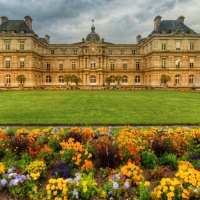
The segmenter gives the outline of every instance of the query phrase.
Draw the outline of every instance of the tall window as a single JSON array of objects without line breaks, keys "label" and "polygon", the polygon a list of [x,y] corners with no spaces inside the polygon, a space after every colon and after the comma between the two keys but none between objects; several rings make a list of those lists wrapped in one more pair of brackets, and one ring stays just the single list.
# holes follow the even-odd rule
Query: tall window
[{"label": "tall window", "polygon": [[74,61],[72,61],[72,70],[76,70],[76,62]]},{"label": "tall window", "polygon": [[189,63],[189,67],[192,68],[194,67],[194,58],[190,58]]},{"label": "tall window", "polygon": [[78,51],[76,50],[78,49],[74,49],[74,53],[76,56]]},{"label": "tall window", "polygon": [[193,84],[194,82],[194,75],[189,75],[189,84]]},{"label": "tall window", "polygon": [[47,67],[47,70],[50,70],[50,62],[47,62],[47,66],[46,64]]},{"label": "tall window", "polygon": [[96,76],[92,75],[90,78],[90,83],[96,83]]},{"label": "tall window", "polygon": [[52,80],[50,75],[46,76],[46,83],[51,83]]},{"label": "tall window", "polygon": [[163,50],[167,50],[167,43],[163,41],[161,44],[161,49]]},{"label": "tall window", "polygon": [[140,77],[141,76],[137,75],[135,77],[135,83],[140,83]]},{"label": "tall window", "polygon": [[5,83],[8,84],[12,83],[11,82],[11,76],[10,75],[6,75],[5,79]]},{"label": "tall window", "polygon": [[63,69],[63,63],[59,63],[59,70],[62,71]]},{"label": "tall window", "polygon": [[5,41],[5,48],[6,50],[10,50],[11,48],[11,42],[9,41]]},{"label": "tall window", "polygon": [[122,65],[122,69],[125,70],[127,70],[127,63],[123,63]]},{"label": "tall window", "polygon": [[5,66],[6,68],[10,68],[10,58],[6,58],[5,61]]},{"label": "tall window", "polygon": [[63,75],[60,75],[59,78],[59,83],[64,83],[64,79]]},{"label": "tall window", "polygon": [[19,66],[20,68],[24,68],[25,64],[24,63],[24,58],[20,58],[19,62]]},{"label": "tall window", "polygon": [[90,65],[91,69],[95,69],[96,68],[96,64],[95,60],[91,60]]},{"label": "tall window", "polygon": [[25,45],[24,41],[19,41],[19,48],[20,50],[24,50],[24,43]]},{"label": "tall window", "polygon": [[128,83],[128,76],[124,75],[122,81],[122,83]]},{"label": "tall window", "polygon": [[114,62],[111,62],[110,64],[110,68],[113,72],[115,67],[114,65]]},{"label": "tall window", "polygon": [[166,67],[167,59],[166,58],[162,58],[161,61],[161,66],[164,70]]},{"label": "tall window", "polygon": [[108,51],[109,55],[112,55],[113,53],[113,51],[111,49]]},{"label": "tall window", "polygon": [[181,42],[180,41],[176,41],[175,44],[176,50],[181,50]]},{"label": "tall window", "polygon": [[136,63],[136,70],[140,70],[140,62],[138,60]]},{"label": "tall window", "polygon": [[121,50],[121,55],[124,55],[124,50]]},{"label": "tall window", "polygon": [[135,50],[131,50],[132,55],[135,55]]},{"label": "tall window", "polygon": [[55,50],[53,49],[51,49],[51,54],[54,55],[55,54]]},{"label": "tall window", "polygon": [[175,75],[175,84],[179,84],[180,82],[180,75]]},{"label": "tall window", "polygon": [[175,64],[176,68],[180,68],[180,59],[178,59],[180,58],[176,59]]},{"label": "tall window", "polygon": [[194,49],[194,41],[190,41],[190,50],[193,51]]}]

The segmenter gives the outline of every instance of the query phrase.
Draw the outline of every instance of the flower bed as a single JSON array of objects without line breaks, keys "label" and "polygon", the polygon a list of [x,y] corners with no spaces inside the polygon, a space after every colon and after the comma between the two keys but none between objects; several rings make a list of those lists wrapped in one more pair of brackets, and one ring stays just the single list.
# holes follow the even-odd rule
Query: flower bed
[{"label": "flower bed", "polygon": [[200,199],[200,129],[173,128],[163,129],[159,128],[143,129],[135,129],[131,127],[127,127],[117,132],[106,128],[80,128],[74,127],[69,130],[50,128],[28,130],[24,128],[15,131],[7,129],[0,129],[0,199],[3,200],[8,196],[19,199],[53,199],[57,200],[74,199],[142,199],[146,200],[151,199],[173,200],[184,199]]}]

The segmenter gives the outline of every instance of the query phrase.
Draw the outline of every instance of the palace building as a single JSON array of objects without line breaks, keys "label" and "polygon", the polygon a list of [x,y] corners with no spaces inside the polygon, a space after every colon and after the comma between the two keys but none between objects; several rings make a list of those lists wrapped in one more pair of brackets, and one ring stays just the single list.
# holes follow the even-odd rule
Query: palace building
[{"label": "palace building", "polygon": [[[78,84],[82,88],[101,88],[109,83],[105,81],[111,76],[111,85],[118,84],[112,78],[118,76],[122,78],[120,85],[127,87],[153,87],[157,88],[162,87],[164,83],[169,87],[182,87],[186,88],[193,87],[200,88],[200,35],[184,24],[184,17],[180,16],[177,20],[162,20],[162,16],[157,16],[152,24],[153,29],[147,37],[143,39],[139,34],[136,38],[136,42],[128,44],[116,44],[106,41],[97,34],[93,23],[90,33],[79,42],[71,44],[51,44],[48,34],[43,38],[38,36],[32,29],[32,20],[30,16],[25,16],[24,20],[9,20],[6,16],[1,17],[0,34],[0,89],[10,88],[14,89],[19,88],[21,84],[26,88],[35,88],[39,87],[48,88],[63,88],[68,84],[75,84],[70,82],[66,84],[65,77],[68,75],[74,75],[82,81]],[[166,82],[160,78],[164,76],[169,77]]]}]

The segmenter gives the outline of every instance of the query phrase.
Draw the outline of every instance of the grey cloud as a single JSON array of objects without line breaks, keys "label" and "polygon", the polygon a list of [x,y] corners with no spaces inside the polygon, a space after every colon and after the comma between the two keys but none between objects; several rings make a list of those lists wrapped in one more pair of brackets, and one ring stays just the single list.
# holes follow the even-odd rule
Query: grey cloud
[{"label": "grey cloud", "polygon": [[82,37],[85,37],[90,31],[91,23],[91,19],[94,18],[97,33],[106,40],[111,42],[122,43],[130,43],[134,42],[134,39],[137,34],[141,34],[146,37],[153,29],[153,21],[156,15],[161,15],[165,19],[175,19],[180,15],[184,15],[188,18],[190,23],[189,26],[194,25],[191,28],[198,32],[200,29],[198,25],[198,9],[195,8],[200,6],[199,0],[137,0],[139,1],[131,0],[55,0],[0,0],[0,14],[8,17],[11,19],[22,19],[26,15],[30,15],[33,20],[33,26],[34,30],[38,35],[43,36],[49,34],[53,43],[71,43],[80,41]]}]

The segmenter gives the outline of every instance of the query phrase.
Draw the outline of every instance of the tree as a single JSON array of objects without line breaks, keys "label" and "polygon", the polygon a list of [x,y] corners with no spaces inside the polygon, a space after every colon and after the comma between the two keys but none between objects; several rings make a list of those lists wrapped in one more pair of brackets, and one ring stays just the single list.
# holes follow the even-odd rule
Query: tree
[{"label": "tree", "polygon": [[112,83],[112,78],[110,77],[106,77],[105,79],[105,83],[109,85],[110,85],[111,81]]},{"label": "tree", "polygon": [[120,83],[123,79],[123,76],[117,75],[119,76],[115,76],[114,78],[117,83],[117,85],[120,85]]},{"label": "tree", "polygon": [[71,75],[66,74],[64,77],[64,80],[67,84],[67,86],[70,81],[71,83]]},{"label": "tree", "polygon": [[166,75],[167,74],[162,74],[161,77],[161,83],[165,85],[166,87],[167,83],[168,82],[171,80],[170,76]]},{"label": "tree", "polygon": [[24,84],[26,79],[25,75],[21,74],[19,74],[16,79],[19,83],[19,84],[23,86],[23,84]]},{"label": "tree", "polygon": [[81,78],[75,75],[72,75],[71,78],[70,82],[71,80],[71,82],[76,84],[77,85],[81,82],[82,82]]}]

